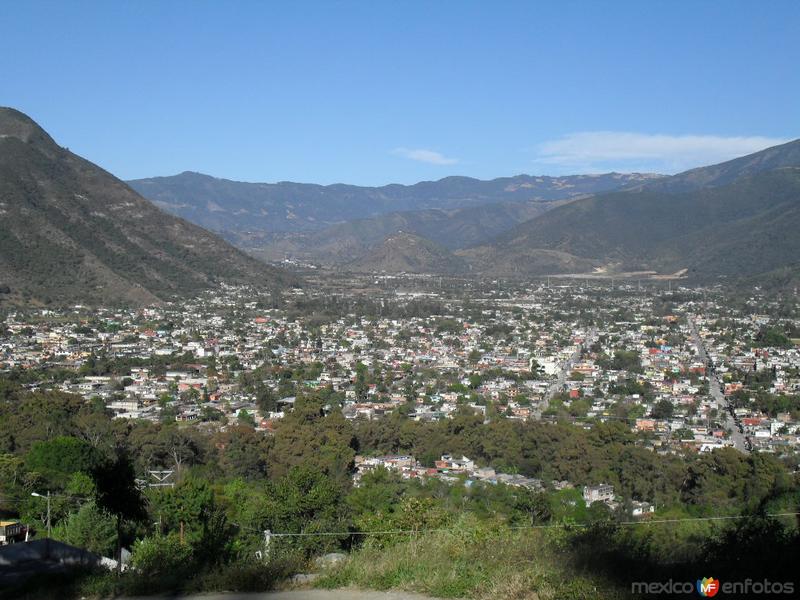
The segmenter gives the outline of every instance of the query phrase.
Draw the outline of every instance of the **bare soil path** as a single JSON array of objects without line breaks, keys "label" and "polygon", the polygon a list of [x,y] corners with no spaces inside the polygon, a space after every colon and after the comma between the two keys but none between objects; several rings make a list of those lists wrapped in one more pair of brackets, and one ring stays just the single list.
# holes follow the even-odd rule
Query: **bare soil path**
[{"label": "bare soil path", "polygon": [[165,600],[169,599],[182,600],[434,600],[430,597],[409,592],[397,591],[374,591],[346,588],[342,589],[326,590],[319,589],[283,591],[259,593],[216,593],[189,595],[157,596],[131,598],[127,600]]}]

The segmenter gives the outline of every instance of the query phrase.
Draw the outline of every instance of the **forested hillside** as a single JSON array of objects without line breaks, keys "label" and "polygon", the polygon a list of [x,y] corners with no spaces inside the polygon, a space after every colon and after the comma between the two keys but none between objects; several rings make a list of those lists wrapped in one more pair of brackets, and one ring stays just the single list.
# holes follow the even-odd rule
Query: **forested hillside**
[{"label": "forested hillside", "polygon": [[[567,425],[501,420],[488,423],[467,413],[439,423],[421,424],[398,417],[354,424],[323,408],[342,401],[331,389],[299,396],[294,409],[267,437],[244,419],[215,434],[177,423],[111,422],[100,403],[88,403],[59,392],[25,392],[14,373],[0,382],[0,510],[4,516],[16,516],[44,528],[42,500],[31,496],[32,491],[52,491],[54,537],[105,555],[114,554],[118,541],[132,549],[136,571],[123,576],[82,574],[61,583],[61,597],[71,594],[211,589],[265,589],[294,572],[306,570],[314,556],[341,548],[352,553],[344,568],[328,572],[322,584],[354,583],[371,587],[409,586],[437,596],[486,597],[536,590],[545,599],[602,589],[604,597],[626,597],[631,577],[695,576],[698,565],[720,578],[737,575],[738,561],[747,554],[750,577],[787,575],[799,547],[795,519],[766,516],[798,510],[798,478],[777,458],[762,454],[745,455],[728,448],[708,454],[664,457],[634,445],[635,435],[622,424],[600,424],[588,431]],[[353,487],[351,477],[355,454],[409,453],[430,465],[443,453],[466,454],[485,465],[578,486],[610,481],[627,502],[653,498],[659,510],[648,526],[629,526],[626,508],[617,513],[598,503],[585,507],[579,489],[549,487],[539,493],[500,484],[465,486],[438,480],[408,481],[379,468]],[[133,481],[153,468],[175,470],[176,487],[138,490]],[[303,535],[299,537],[275,537],[265,556],[263,530]],[[45,578],[25,588],[34,595],[54,582]]]}]

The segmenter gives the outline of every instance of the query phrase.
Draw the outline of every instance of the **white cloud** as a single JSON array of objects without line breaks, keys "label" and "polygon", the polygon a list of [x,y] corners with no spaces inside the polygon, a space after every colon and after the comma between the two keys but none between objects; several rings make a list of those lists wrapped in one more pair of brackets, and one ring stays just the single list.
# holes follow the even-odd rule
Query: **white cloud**
[{"label": "white cloud", "polygon": [[438,152],[425,149],[396,148],[393,153],[399,156],[413,160],[435,165],[453,165],[458,163],[458,159],[447,157]]},{"label": "white cloud", "polygon": [[560,138],[542,143],[537,148],[536,164],[547,165],[560,170],[591,172],[614,170],[620,171],[631,170],[673,173],[696,167],[718,163],[789,141],[788,139],[753,136],[730,137],[709,135],[668,135],[607,131],[588,131],[568,134]]}]

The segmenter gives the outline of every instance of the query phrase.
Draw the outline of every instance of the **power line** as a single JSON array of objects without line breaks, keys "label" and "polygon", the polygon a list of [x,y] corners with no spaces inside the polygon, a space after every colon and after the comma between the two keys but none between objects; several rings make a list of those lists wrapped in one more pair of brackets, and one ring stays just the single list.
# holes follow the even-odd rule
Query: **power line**
[{"label": "power line", "polygon": [[[360,535],[364,536],[377,535],[399,535],[422,534],[442,532],[454,532],[459,530],[455,528],[432,528],[430,529],[393,530],[367,531],[314,532],[296,532],[270,533],[270,537],[306,537],[329,536],[349,536]],[[800,512],[786,512],[784,513],[769,513],[762,515],[743,515],[678,518],[611,522],[611,524],[623,526],[632,526],[653,525],[697,521],[712,521],[743,520],[767,517],[780,517],[799,516]],[[510,530],[524,530],[566,528],[589,528],[591,524],[565,523],[518,526],[509,526]],[[233,523],[241,528],[262,533],[262,529],[240,525]]]},{"label": "power line", "polygon": [[[64,498],[75,501],[88,501],[93,498],[90,496],[86,496],[66,494],[51,493],[51,498]],[[30,495],[26,493],[18,494],[4,494],[0,493],[0,501],[13,500],[19,501],[27,499]]]}]

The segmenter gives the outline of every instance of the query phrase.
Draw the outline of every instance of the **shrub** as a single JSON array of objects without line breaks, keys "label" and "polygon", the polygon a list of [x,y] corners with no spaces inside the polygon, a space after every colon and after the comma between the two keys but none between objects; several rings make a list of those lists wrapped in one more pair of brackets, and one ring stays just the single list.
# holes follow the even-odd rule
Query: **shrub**
[{"label": "shrub", "polygon": [[136,543],[131,560],[131,566],[144,576],[155,576],[172,575],[179,572],[185,572],[191,568],[192,558],[192,549],[188,544],[182,543],[178,535],[174,534],[163,536],[148,537]]}]

